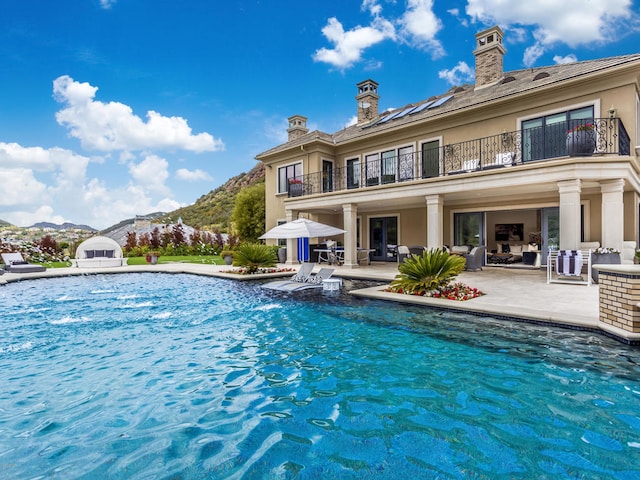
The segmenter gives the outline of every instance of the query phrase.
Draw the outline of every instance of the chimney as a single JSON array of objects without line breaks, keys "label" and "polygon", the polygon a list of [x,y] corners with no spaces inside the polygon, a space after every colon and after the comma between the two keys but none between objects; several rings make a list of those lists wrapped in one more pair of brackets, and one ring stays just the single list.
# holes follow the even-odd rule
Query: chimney
[{"label": "chimney", "polygon": [[487,85],[495,83],[503,77],[503,58],[506,51],[502,43],[504,33],[498,25],[475,34],[476,40],[476,48],[474,52],[475,58],[475,77],[476,79],[475,88],[480,88]]},{"label": "chimney", "polygon": [[368,121],[378,116],[378,103],[379,97],[377,93],[378,83],[370,79],[369,79],[357,84],[358,91],[358,95],[355,97],[357,101],[357,125],[368,122]]},{"label": "chimney", "polygon": [[289,126],[287,130],[288,134],[288,141],[291,141],[300,137],[304,135],[309,131],[306,125],[307,119],[306,117],[299,115],[295,115],[288,118]]}]

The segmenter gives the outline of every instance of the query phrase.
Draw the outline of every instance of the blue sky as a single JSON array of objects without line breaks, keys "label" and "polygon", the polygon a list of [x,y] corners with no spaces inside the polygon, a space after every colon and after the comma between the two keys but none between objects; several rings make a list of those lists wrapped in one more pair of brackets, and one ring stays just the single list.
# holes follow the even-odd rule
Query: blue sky
[{"label": "blue sky", "polygon": [[529,3],[516,0],[342,0],[186,0],[13,0],[0,3],[0,218],[22,227],[40,221],[85,223],[100,229],[137,214],[172,210],[192,203],[233,176],[253,168],[256,154],[286,141],[287,118],[297,113],[308,117],[308,127],[332,133],[355,121],[357,82],[371,78],[379,83],[380,109],[395,108],[439,94],[456,84],[473,82],[474,34],[498,23],[505,32],[505,71],[640,52],[640,7],[637,0],[538,0]]}]

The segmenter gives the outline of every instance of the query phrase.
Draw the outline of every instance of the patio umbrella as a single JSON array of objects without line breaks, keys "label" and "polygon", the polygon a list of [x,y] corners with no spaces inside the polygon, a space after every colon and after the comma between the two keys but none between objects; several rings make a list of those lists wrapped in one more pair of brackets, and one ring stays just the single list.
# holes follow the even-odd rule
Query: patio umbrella
[{"label": "patio umbrella", "polygon": [[296,220],[279,225],[266,232],[266,233],[258,238],[263,239],[285,239],[294,238],[325,237],[345,233],[345,230],[328,225],[313,221],[308,219],[301,218]]}]

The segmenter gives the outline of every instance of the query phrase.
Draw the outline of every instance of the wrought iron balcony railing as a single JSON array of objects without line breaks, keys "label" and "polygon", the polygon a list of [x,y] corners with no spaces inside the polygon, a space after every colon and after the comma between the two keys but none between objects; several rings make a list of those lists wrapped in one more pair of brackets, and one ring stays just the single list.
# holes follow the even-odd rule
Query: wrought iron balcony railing
[{"label": "wrought iron balcony railing", "polygon": [[369,155],[364,159],[348,160],[346,166],[303,175],[289,180],[288,197],[302,196],[404,182],[408,181],[514,166],[566,156],[607,155],[630,155],[630,138],[619,118],[602,118],[593,120],[574,122],[568,126],[566,122],[500,134],[415,152],[391,156],[387,154]]}]

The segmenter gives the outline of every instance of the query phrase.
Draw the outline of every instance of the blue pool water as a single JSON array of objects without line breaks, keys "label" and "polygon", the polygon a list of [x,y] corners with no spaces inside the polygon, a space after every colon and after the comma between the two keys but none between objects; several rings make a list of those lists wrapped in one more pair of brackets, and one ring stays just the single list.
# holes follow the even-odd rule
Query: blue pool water
[{"label": "blue pool water", "polygon": [[640,479],[640,350],[595,334],[563,330],[332,295],[316,291],[288,296],[256,288],[256,284],[185,275],[147,274],[118,274],[29,281],[0,287],[0,478],[111,479],[296,478],[479,479]]}]

